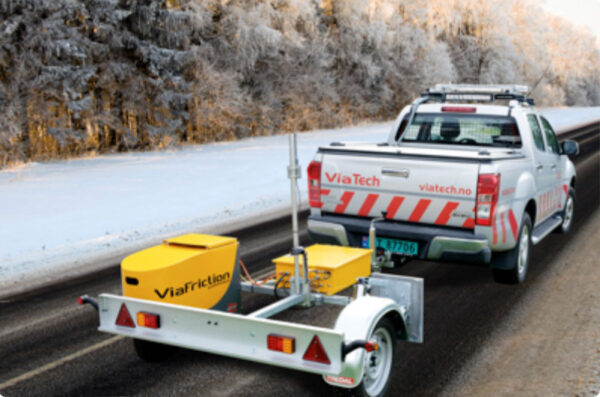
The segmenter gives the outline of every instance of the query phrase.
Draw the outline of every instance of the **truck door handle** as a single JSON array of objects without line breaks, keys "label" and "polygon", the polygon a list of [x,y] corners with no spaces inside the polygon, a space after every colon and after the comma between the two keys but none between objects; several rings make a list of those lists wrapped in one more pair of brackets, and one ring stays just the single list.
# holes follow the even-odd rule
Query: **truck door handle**
[{"label": "truck door handle", "polygon": [[555,170],[557,167],[556,163],[555,165],[554,163],[551,167],[552,170]]},{"label": "truck door handle", "polygon": [[543,167],[543,166],[542,164],[538,164],[536,167],[537,171],[542,171]]},{"label": "truck door handle", "polygon": [[397,177],[408,178],[410,173],[409,169],[399,169],[383,168],[381,171],[383,175],[392,176]]}]

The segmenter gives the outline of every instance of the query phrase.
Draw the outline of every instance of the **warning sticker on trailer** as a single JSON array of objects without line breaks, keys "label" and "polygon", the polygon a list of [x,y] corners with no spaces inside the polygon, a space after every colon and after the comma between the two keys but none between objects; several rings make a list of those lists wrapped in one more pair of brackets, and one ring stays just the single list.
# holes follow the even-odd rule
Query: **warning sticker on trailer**
[{"label": "warning sticker on trailer", "polygon": [[334,376],[326,375],[326,380],[330,382],[349,386],[354,385],[354,379],[352,378],[340,376]]}]

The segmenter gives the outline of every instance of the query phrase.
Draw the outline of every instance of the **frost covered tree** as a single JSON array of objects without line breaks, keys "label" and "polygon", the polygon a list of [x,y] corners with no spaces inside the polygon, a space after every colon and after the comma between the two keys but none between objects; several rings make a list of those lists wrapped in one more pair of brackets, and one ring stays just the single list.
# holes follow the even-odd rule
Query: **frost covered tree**
[{"label": "frost covered tree", "polygon": [[389,119],[425,87],[440,82],[524,83],[532,85],[539,80],[534,96],[543,105],[600,105],[600,52],[597,41],[587,32],[578,30],[559,18],[546,16],[534,0],[290,0],[0,0],[0,168],[14,162],[93,154],[99,152],[154,149],[179,143],[230,140],[254,135],[346,125],[365,120]]}]

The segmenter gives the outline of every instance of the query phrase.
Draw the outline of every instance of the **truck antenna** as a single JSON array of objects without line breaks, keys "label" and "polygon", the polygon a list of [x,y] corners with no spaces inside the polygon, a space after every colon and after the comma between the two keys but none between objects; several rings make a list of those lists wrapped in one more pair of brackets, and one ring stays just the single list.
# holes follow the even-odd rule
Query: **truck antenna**
[{"label": "truck antenna", "polygon": [[541,81],[549,70],[551,66],[549,64],[544,71],[540,76],[538,79],[527,94],[526,96],[527,98],[530,97],[531,93],[535,90]]}]

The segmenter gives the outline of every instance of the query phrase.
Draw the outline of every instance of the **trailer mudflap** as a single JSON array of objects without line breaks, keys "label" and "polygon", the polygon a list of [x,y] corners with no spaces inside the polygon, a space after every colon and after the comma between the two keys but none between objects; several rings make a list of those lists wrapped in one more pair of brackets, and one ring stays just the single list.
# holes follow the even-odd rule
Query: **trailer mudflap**
[{"label": "trailer mudflap", "polygon": [[400,307],[404,308],[403,318],[406,324],[406,340],[410,342],[419,343],[423,343],[423,333],[424,291],[424,283],[422,278],[417,278],[413,277],[379,273],[373,273],[369,280],[370,293],[372,296],[385,297],[394,300]]},{"label": "trailer mudflap", "polygon": [[[342,346],[344,339],[344,333],[330,329],[275,320],[244,316],[230,313],[189,307],[108,294],[101,294],[98,301],[99,305],[100,331],[196,350],[314,373],[336,375],[340,373],[342,368]],[[160,318],[160,328],[154,329],[140,326],[128,327],[116,325],[116,320],[124,303],[134,322],[139,312],[158,314]],[[295,342],[295,351],[290,354],[267,349],[268,336],[274,334],[294,338]],[[316,335],[326,355],[329,364],[306,360],[304,356]]]}]

